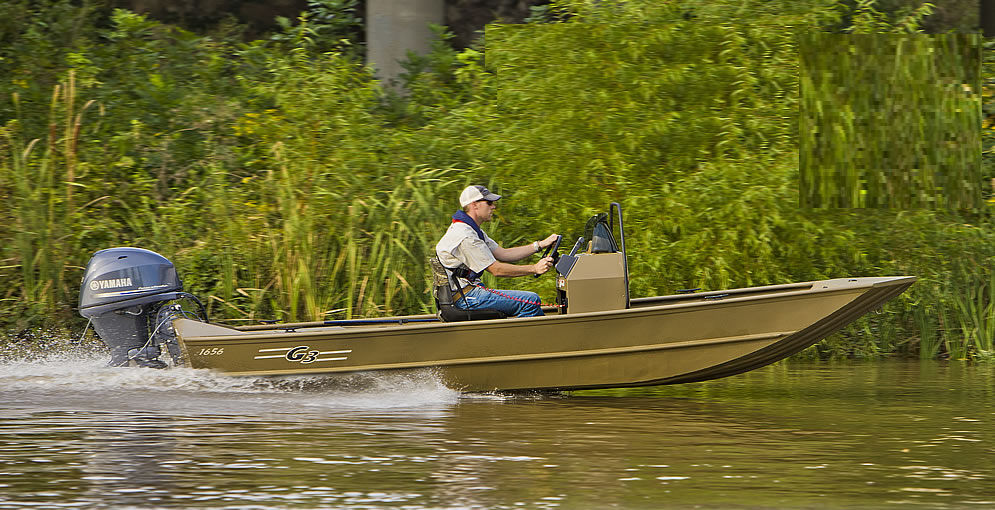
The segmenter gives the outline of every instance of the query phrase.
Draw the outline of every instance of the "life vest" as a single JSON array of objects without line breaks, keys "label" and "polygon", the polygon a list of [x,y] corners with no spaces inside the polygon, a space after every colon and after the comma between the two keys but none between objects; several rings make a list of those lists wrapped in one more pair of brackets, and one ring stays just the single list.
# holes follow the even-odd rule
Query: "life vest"
[{"label": "life vest", "polygon": [[[452,215],[452,223],[464,223],[472,228],[480,240],[485,241],[483,232],[473,219],[464,211],[459,210]],[[479,272],[472,272],[469,267],[464,264],[462,264],[456,268],[451,268],[443,266],[457,278],[463,278],[472,282],[479,281],[483,271]]]}]

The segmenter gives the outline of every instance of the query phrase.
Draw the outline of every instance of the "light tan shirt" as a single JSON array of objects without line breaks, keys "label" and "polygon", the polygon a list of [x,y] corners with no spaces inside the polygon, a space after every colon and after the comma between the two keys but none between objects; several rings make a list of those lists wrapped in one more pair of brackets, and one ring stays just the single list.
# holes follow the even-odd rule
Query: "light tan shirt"
[{"label": "light tan shirt", "polygon": [[[470,225],[460,222],[453,222],[436,246],[436,252],[443,266],[447,268],[456,268],[462,265],[469,267],[472,272],[478,273],[483,271],[497,260],[491,252],[500,246],[485,233],[482,241]],[[455,291],[470,284],[470,281],[464,278],[458,278],[459,287],[451,289]],[[450,277],[451,286],[454,279],[448,270]]]}]

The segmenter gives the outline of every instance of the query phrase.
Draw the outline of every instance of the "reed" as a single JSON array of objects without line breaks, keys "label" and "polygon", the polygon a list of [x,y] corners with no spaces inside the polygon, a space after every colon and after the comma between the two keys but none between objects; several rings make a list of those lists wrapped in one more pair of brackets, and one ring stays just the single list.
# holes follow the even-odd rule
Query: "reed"
[{"label": "reed", "polygon": [[[71,227],[72,221],[99,200],[89,200],[79,206],[79,197],[74,201],[74,189],[87,187],[77,182],[78,147],[84,114],[93,104],[93,100],[78,106],[75,76],[69,71],[67,81],[53,87],[48,110],[48,136],[44,139],[23,140],[19,122],[10,122],[3,130],[7,148],[0,161],[0,170],[9,178],[12,194],[6,202],[13,225],[6,226],[10,241],[0,276],[20,282],[20,293],[13,298],[10,289],[3,298],[13,304],[8,310],[24,310],[27,320],[56,316],[64,319],[68,316],[67,303],[75,293],[68,283],[69,274],[80,275],[81,267],[72,260],[72,254],[78,244]],[[13,103],[19,104],[16,95]]]},{"label": "reed", "polygon": [[943,343],[938,330],[939,325],[935,319],[945,315],[942,302],[933,304],[921,299],[913,304],[912,314],[915,327],[918,332],[918,353],[920,359],[934,359],[940,354]]},{"label": "reed", "polygon": [[800,39],[802,100],[800,142],[801,180],[801,202],[804,207],[867,207],[983,210],[982,177],[979,147],[980,87],[981,39],[973,34],[910,35],[880,34],[846,35],[811,33]]},{"label": "reed", "polygon": [[[93,251],[124,243],[158,251],[177,264],[187,291],[206,298],[214,319],[252,322],[261,319],[300,320],[432,312],[427,258],[447,226],[461,187],[479,182],[506,196],[486,231],[505,246],[524,244],[557,231],[573,242],[588,217],[618,200],[625,207],[632,295],[660,295],[691,287],[713,289],[863,274],[914,274],[924,277],[909,295],[819,347],[821,356],[876,356],[888,353],[981,359],[990,349],[992,227],[977,217],[798,209],[798,41],[786,24],[817,32],[820,19],[791,2],[783,14],[765,7],[741,20],[716,7],[702,7],[700,20],[688,20],[669,2],[634,0],[605,9],[600,3],[576,2],[583,14],[541,27],[507,27],[488,32],[486,54],[437,46],[424,69],[413,74],[408,98],[388,98],[362,66],[338,53],[257,42],[242,46],[213,46],[198,38],[162,29],[138,15],[115,15],[107,51],[88,53],[87,86],[66,78],[37,115],[33,105],[4,127],[0,187],[11,207],[0,209],[0,324],[70,320],[82,265]],[[497,280],[487,276],[486,285],[537,290],[545,298],[552,296],[552,278]],[[846,138],[853,136],[844,114],[836,121]],[[564,55],[569,65],[549,64],[550,54]],[[123,62],[136,62],[127,74],[112,73]],[[948,262],[959,258],[975,261],[960,269]],[[107,115],[91,115],[95,104]],[[25,133],[44,133],[36,142]]]},{"label": "reed", "polygon": [[991,360],[995,354],[992,349],[995,341],[995,273],[992,269],[990,259],[986,268],[978,265],[975,260],[960,260],[956,268],[958,280],[972,283],[950,294],[953,308],[949,318],[958,331],[948,342],[948,346],[952,343],[956,344],[951,355],[960,358],[971,357]]},{"label": "reed", "polygon": [[[218,311],[233,319],[319,320],[338,313],[347,317],[426,312],[427,285],[424,261],[446,226],[447,213],[440,208],[438,198],[456,196],[456,180],[448,178],[455,170],[415,167],[389,177],[393,185],[385,188],[382,176],[347,175],[300,158],[285,145],[275,145],[272,152],[276,167],[263,177],[233,186],[225,175],[216,175],[214,201],[215,216],[225,220],[206,235],[218,246],[223,246],[222,264],[224,277],[214,284],[211,301],[220,305]],[[352,196],[343,189],[364,189],[363,195]],[[252,281],[243,288],[238,282]]]}]

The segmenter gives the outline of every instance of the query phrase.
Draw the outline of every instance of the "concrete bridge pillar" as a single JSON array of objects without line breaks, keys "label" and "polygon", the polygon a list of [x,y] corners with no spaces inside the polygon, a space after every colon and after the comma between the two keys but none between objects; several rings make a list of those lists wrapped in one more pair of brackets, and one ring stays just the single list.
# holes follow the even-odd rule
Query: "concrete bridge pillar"
[{"label": "concrete bridge pillar", "polygon": [[433,33],[429,27],[429,23],[441,25],[445,24],[445,0],[368,0],[366,6],[366,24],[367,62],[376,69],[376,75],[385,85],[389,85],[404,71],[398,62],[405,59],[408,51],[424,55],[430,50]]}]

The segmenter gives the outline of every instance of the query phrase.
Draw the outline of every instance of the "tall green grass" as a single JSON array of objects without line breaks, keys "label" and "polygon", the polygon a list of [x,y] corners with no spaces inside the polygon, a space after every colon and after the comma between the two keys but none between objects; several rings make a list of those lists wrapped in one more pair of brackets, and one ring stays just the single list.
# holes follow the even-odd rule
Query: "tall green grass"
[{"label": "tall green grass", "polygon": [[[52,90],[47,119],[48,134],[45,139],[23,140],[18,121],[11,121],[0,132],[5,139],[5,153],[0,161],[10,187],[10,196],[4,199],[10,236],[6,241],[10,243],[0,270],[0,276],[19,282],[19,286],[8,286],[2,296],[8,310],[14,308],[12,304],[22,304],[32,315],[68,318],[68,304],[76,294],[68,282],[81,276],[81,268],[73,256],[79,245],[77,232],[73,230],[74,220],[92,213],[92,206],[102,201],[106,196],[79,196],[78,189],[86,189],[88,185],[78,181],[87,176],[80,171],[78,147],[85,112],[93,106],[93,100],[79,104],[74,76],[70,71],[67,81]],[[13,104],[19,105],[16,96]]]},{"label": "tall green grass", "polygon": [[[23,142],[16,121],[4,127],[5,151],[0,162],[3,189],[9,187],[11,198],[6,213],[14,222],[4,228],[13,243],[4,246],[4,262],[0,275],[6,284],[2,319],[18,325],[54,318],[70,321],[83,266],[92,251],[116,245],[133,245],[159,251],[175,262],[190,291],[206,294],[211,315],[236,319],[318,320],[337,313],[346,317],[429,312],[424,262],[447,225],[448,214],[465,180],[456,178],[457,170],[428,168],[416,164],[388,172],[356,173],[343,161],[327,161],[298,151],[324,142],[311,130],[271,145],[266,160],[273,165],[263,174],[240,179],[216,162],[206,161],[199,181],[166,203],[154,203],[149,196],[108,195],[121,187],[97,171],[79,172],[77,146],[84,123],[83,112],[94,104],[90,101],[80,104],[71,74],[69,81],[53,89],[48,139]],[[114,236],[95,235],[102,229],[117,230]],[[116,210],[112,216],[101,206],[110,203]]]},{"label": "tall green grass", "polygon": [[[816,31],[831,12],[806,12],[801,3],[784,4],[784,13],[761,2],[731,17],[726,9],[708,7],[689,20],[677,4],[640,0],[609,6],[580,1],[575,13],[538,26],[496,28],[481,47],[460,52],[440,44],[409,77],[409,97],[385,95],[367,70],[344,53],[311,51],[307,41],[229,45],[164,28],[138,15],[117,12],[107,33],[108,49],[78,44],[79,81],[67,70],[45,96],[44,114],[32,103],[4,122],[0,163],[0,223],[0,324],[22,327],[55,321],[82,325],[73,312],[82,267],[93,251],[122,244],[157,250],[177,265],[187,290],[205,299],[214,318],[233,321],[300,320],[432,312],[427,257],[448,225],[461,187],[478,182],[505,196],[486,231],[504,246],[526,244],[556,231],[572,243],[588,218],[616,200],[624,206],[633,296],[659,295],[694,286],[713,289],[859,275],[912,274],[922,277],[909,293],[815,349],[819,355],[877,356],[889,353],[979,359],[991,352],[991,268],[995,233],[985,216],[921,211],[799,210],[798,205],[798,40],[785,25]],[[533,289],[551,297],[553,279],[486,280],[489,286]],[[549,54],[563,55],[570,65],[550,65]],[[122,62],[135,62],[127,74],[117,72]]]},{"label": "tall green grass", "polygon": [[[993,347],[995,343],[995,273],[992,269],[992,260],[987,261],[987,270],[978,271],[974,260],[966,260],[957,269],[960,279],[977,282],[952,294],[952,322],[960,332],[959,345],[953,348],[947,342],[952,357],[965,358],[969,356],[990,360],[995,358]],[[989,278],[983,278],[986,271]]]},{"label": "tall green grass", "polygon": [[[449,169],[412,168],[397,177],[392,186],[377,188],[381,183],[365,181],[370,187],[361,197],[335,192],[320,175],[304,183],[300,178],[307,170],[292,170],[294,164],[284,161],[285,165],[254,185],[262,195],[271,195],[271,201],[255,205],[257,211],[272,210],[274,214],[256,213],[227,215],[222,227],[214,236],[215,242],[233,247],[230,257],[234,262],[224,265],[223,277],[210,296],[212,300],[247,318],[270,318],[286,320],[319,320],[338,313],[348,317],[427,312],[427,286],[424,260],[433,251],[435,239],[445,228],[445,212],[436,201],[436,197],[456,196],[459,191]],[[254,205],[239,202],[239,197],[233,195],[226,206],[243,210]]]},{"label": "tall green grass", "polygon": [[980,145],[981,85],[980,80],[981,38],[974,34],[845,34],[808,33],[800,39],[801,68],[800,197],[802,207],[878,207],[982,210],[986,180],[982,178]]}]

